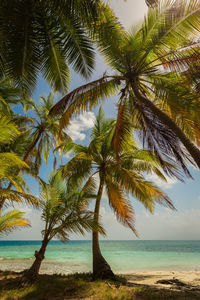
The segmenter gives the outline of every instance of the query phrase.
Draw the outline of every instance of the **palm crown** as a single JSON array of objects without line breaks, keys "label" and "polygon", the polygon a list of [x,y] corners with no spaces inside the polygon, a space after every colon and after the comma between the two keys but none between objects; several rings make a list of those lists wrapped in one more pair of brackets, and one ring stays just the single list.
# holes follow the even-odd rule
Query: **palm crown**
[{"label": "palm crown", "polygon": [[[40,104],[33,103],[29,106],[32,110],[34,116],[31,120],[29,125],[30,133],[30,138],[31,140],[25,152],[23,159],[27,161],[32,154],[34,162],[33,165],[35,174],[38,174],[39,170],[42,160],[42,155],[46,164],[49,156],[50,149],[55,150],[59,143],[59,141],[66,140],[71,140],[69,136],[65,132],[64,130],[60,130],[59,123],[58,119],[54,117],[48,117],[49,112],[53,106],[55,99],[52,93],[47,97],[40,97]],[[52,152],[54,156],[54,169],[56,166],[57,161],[56,156],[56,152]],[[62,159],[60,149],[59,151],[60,159]]]},{"label": "palm crown", "polygon": [[[165,181],[165,178],[160,170],[160,165],[157,159],[151,157],[148,151],[141,150],[133,139],[132,132],[128,131],[123,133],[123,137],[117,157],[112,145],[112,141],[115,134],[118,123],[112,120],[106,119],[101,107],[99,113],[91,133],[91,141],[88,147],[71,143],[63,145],[64,151],[70,151],[74,156],[66,165],[61,168],[63,174],[68,180],[68,184],[80,185],[82,181],[86,181],[85,185],[93,185],[95,189],[96,176],[98,176],[98,190],[96,200],[94,215],[95,222],[99,222],[100,204],[103,194],[103,189],[105,188],[110,207],[114,210],[117,218],[121,223],[130,228],[137,235],[134,224],[134,211],[129,198],[129,193],[142,203],[148,209],[153,213],[155,204],[157,202],[168,206],[174,208],[170,198],[151,182],[145,179],[142,172],[150,173],[154,172]],[[110,267],[102,255],[100,250],[98,233],[93,231],[93,273],[94,277],[103,278],[113,278],[114,275]]]},{"label": "palm crown", "polygon": [[55,172],[50,176],[49,183],[47,184],[41,180],[41,191],[40,196],[42,203],[42,213],[41,217],[45,224],[45,228],[43,232],[44,237],[46,237],[50,240],[55,237],[59,238],[60,240],[65,241],[69,239],[69,234],[74,233],[78,233],[83,234],[84,230],[89,231],[96,228],[96,229],[103,233],[104,232],[100,225],[94,223],[93,216],[91,212],[86,209],[88,200],[93,196],[91,192],[92,185],[88,185],[81,189],[76,187],[72,185],[67,185],[60,172]]},{"label": "palm crown", "polygon": [[115,134],[116,122],[113,120],[106,119],[101,107],[99,113],[91,133],[91,141],[88,147],[72,143],[68,143],[64,146],[63,151],[68,151],[75,156],[62,168],[63,174],[68,178],[69,182],[78,184],[83,180],[87,179],[89,183],[93,182],[95,185],[96,174],[98,174],[100,182],[105,186],[110,205],[116,214],[117,218],[125,225],[129,226],[135,232],[134,226],[133,211],[131,204],[127,197],[129,193],[143,203],[146,208],[153,212],[155,203],[157,202],[173,208],[173,205],[168,197],[151,182],[145,179],[142,172],[150,173],[154,172],[165,181],[165,178],[160,169],[160,165],[157,159],[150,156],[148,151],[140,149],[132,137],[132,135],[129,131],[124,137],[124,142],[120,150],[119,156],[120,160],[120,166],[112,146],[113,135]]},{"label": "palm crown", "polygon": [[[195,40],[199,33],[199,1],[192,0],[190,1],[163,1],[155,8],[149,10],[142,25],[139,29],[135,28],[130,33],[117,29],[112,31],[112,36],[101,36],[99,46],[108,63],[115,72],[111,72],[110,76],[106,74],[101,78],[76,89],[67,95],[57,103],[51,111],[51,114],[63,113],[60,123],[61,127],[67,126],[73,113],[96,106],[100,99],[107,98],[114,93],[120,93],[118,116],[118,141],[121,132],[128,130],[126,119],[131,120],[130,126],[139,126],[142,143],[156,154],[161,163],[165,160],[174,159],[188,176],[187,162],[200,166],[200,151],[191,141],[199,144],[199,105],[198,96],[192,87],[184,72],[193,61],[198,61],[199,53],[199,44]],[[117,143],[116,138],[113,142],[117,153]],[[165,171],[171,173],[169,169],[163,165]]]}]

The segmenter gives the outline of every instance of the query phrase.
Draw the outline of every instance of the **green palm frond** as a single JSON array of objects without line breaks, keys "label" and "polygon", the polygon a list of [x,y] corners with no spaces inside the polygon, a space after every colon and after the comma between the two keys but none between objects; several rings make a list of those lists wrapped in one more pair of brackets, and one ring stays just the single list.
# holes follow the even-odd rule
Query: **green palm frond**
[{"label": "green palm frond", "polygon": [[29,221],[22,216],[26,213],[15,210],[14,210],[0,216],[0,235],[4,235],[9,233],[18,228],[23,227],[29,227],[30,225]]},{"label": "green palm frond", "polygon": [[16,169],[21,169],[28,168],[28,165],[23,161],[14,153],[7,153],[3,152],[5,153],[0,153],[0,166],[1,164],[0,173],[0,180],[3,178],[8,178],[13,176],[12,173]]},{"label": "green palm frond", "polygon": [[61,172],[56,172],[50,176],[49,185],[42,181],[41,188],[42,210],[42,218],[46,224],[43,233],[44,235],[48,235],[48,238],[51,239],[54,237],[58,237],[62,240],[68,240],[70,233],[77,233],[84,234],[84,231],[91,231],[92,229],[97,230],[104,233],[103,229],[100,224],[95,224],[93,219],[93,215],[90,211],[86,210],[86,205],[88,200],[91,196],[91,189],[94,189],[94,180],[92,179],[85,184],[82,189],[66,185],[66,181],[62,177]]},{"label": "green palm frond", "polygon": [[14,202],[19,203],[25,203],[28,205],[34,206],[34,207],[38,208],[40,205],[40,200],[36,197],[32,195],[27,193],[14,190],[4,189],[0,189],[0,204],[2,200],[4,202],[6,201],[12,203]]},{"label": "green palm frond", "polygon": [[[142,25],[139,29],[135,27],[130,33],[125,32],[117,22],[109,8],[104,7],[104,16],[99,25],[99,36],[97,32],[99,47],[113,70],[110,76],[105,76],[95,81],[76,89],[64,97],[50,113],[62,113],[60,124],[61,128],[67,126],[73,113],[78,113],[82,110],[90,109],[99,103],[100,97],[105,98],[105,92],[98,92],[114,80],[112,84],[112,90],[120,94],[118,114],[118,126],[122,132],[116,130],[113,141],[115,150],[118,157],[124,134],[122,129],[127,130],[129,126],[123,126],[122,115],[130,122],[130,128],[137,128],[139,137],[144,147],[156,155],[167,175],[181,179],[180,173],[168,166],[173,164],[189,177],[191,177],[188,167],[188,163],[200,166],[200,150],[192,142],[199,144],[199,123],[198,119],[199,109],[197,102],[198,96],[195,92],[198,82],[193,84],[193,65],[198,64],[200,51],[199,42],[199,25],[200,5],[199,0],[181,1],[163,0],[154,8],[149,10]],[[180,94],[181,87],[185,92],[183,81],[178,91],[178,82],[182,81],[183,76],[190,96]],[[169,78],[175,78],[177,87],[171,95],[173,90],[164,78]],[[123,103],[127,103],[127,112],[122,114]],[[166,83],[162,88],[161,80]],[[193,113],[196,107],[198,113]],[[186,117],[187,124],[183,125]],[[171,80],[171,87],[174,81]]]},{"label": "green palm frond", "polygon": [[94,123],[93,130],[92,128],[91,136],[93,139],[96,138],[103,136],[109,131],[110,131],[111,127],[113,127],[113,125],[115,121],[112,119],[107,119],[103,110],[102,106],[100,106],[98,113],[98,115]]},{"label": "green palm frond", "polygon": [[11,118],[5,115],[0,114],[0,144],[9,144],[9,143],[14,141],[19,134],[19,131],[14,123]]},{"label": "green palm frond", "polygon": [[93,28],[97,22],[101,22],[100,14],[103,9],[102,1],[78,1],[49,1],[29,1],[23,0],[19,2],[16,0],[12,0],[12,5],[5,0],[2,0],[0,4],[0,38],[6,42],[0,53],[2,67],[1,72],[6,73],[22,91],[25,98],[31,95],[36,85],[39,74],[42,74],[49,84],[57,91],[62,92],[66,92],[69,82],[69,63],[78,72],[85,77],[89,76],[94,67],[94,47],[90,40]]},{"label": "green palm frond", "polygon": [[[113,209],[120,222],[129,227],[136,233],[134,225],[134,214],[129,197],[131,195],[139,201],[149,210],[153,213],[156,202],[173,209],[174,207],[172,202],[166,194],[151,182],[145,179],[144,174],[156,174],[161,180],[166,181],[166,178],[161,169],[162,166],[155,153],[141,149],[133,138],[131,127],[128,125],[128,130],[123,133],[123,140],[119,152],[119,162],[113,147],[113,137],[116,131],[117,126],[119,126],[119,121],[116,122],[105,118],[101,107],[91,134],[91,140],[88,146],[83,146],[77,145],[77,149],[74,145],[69,147],[70,151],[74,146],[75,154],[68,163],[61,168],[61,170],[65,176],[69,185],[75,183],[77,186],[86,181],[86,188],[90,181],[92,185],[88,190],[93,191],[91,196],[100,204],[103,187],[105,187],[109,200],[110,205]],[[100,179],[98,190],[93,181],[97,173]],[[178,175],[178,170],[176,170],[176,166],[172,165],[167,162],[164,162],[169,169],[173,169]],[[122,115],[122,119],[129,115],[125,106],[125,117]]]},{"label": "green palm frond", "polygon": [[60,128],[64,128],[68,125],[71,118],[73,114],[77,114],[81,111],[90,110],[99,103],[99,100],[106,99],[115,93],[116,88],[120,83],[118,78],[110,79],[105,76],[88,84],[86,84],[74,90],[60,100],[50,111],[50,115],[55,115],[63,113],[65,111],[60,120]]},{"label": "green palm frond", "polygon": [[58,36],[57,27],[52,18],[48,16],[48,12],[44,11],[45,19],[43,16],[43,24],[42,22],[44,36],[42,37],[45,42],[41,54],[43,63],[41,70],[44,78],[48,81],[50,85],[54,90],[54,91],[58,91],[62,94],[66,93],[68,89],[70,81],[70,72],[66,62],[64,50],[59,46],[60,41],[59,40],[60,36]]}]

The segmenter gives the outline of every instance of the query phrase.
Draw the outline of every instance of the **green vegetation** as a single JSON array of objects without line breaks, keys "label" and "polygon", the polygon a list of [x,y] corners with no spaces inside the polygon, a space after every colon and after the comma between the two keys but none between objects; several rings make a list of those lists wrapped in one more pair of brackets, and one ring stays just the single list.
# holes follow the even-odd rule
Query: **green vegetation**
[{"label": "green vegetation", "polygon": [[101,281],[99,280],[94,282],[92,279],[91,274],[77,274],[65,276],[57,275],[40,275],[38,279],[31,287],[18,289],[17,287],[21,275],[13,274],[8,274],[6,275],[1,275],[0,286],[0,300],[12,300],[17,299],[30,300],[41,299],[50,300],[59,299],[57,300],[66,299],[71,300],[69,299],[114,300],[195,300],[199,299],[199,294],[195,294],[194,292],[177,291],[173,291],[161,289],[138,287],[132,286],[124,281],[124,283],[121,283],[122,279],[121,276],[117,282],[105,281]]},{"label": "green vegetation", "polygon": [[43,261],[46,249],[49,243],[53,238],[57,238],[63,241],[63,242],[69,240],[69,233],[77,233],[84,234],[84,231],[88,231],[95,230],[104,233],[103,229],[98,224],[93,221],[93,214],[86,209],[88,200],[93,196],[90,191],[92,186],[88,185],[83,187],[82,190],[76,188],[72,185],[66,185],[66,183],[59,172],[55,172],[50,178],[48,184],[41,180],[41,195],[40,193],[42,213],[41,217],[44,222],[44,229],[42,230],[43,238],[41,247],[39,251],[35,251],[35,260],[29,270],[26,271],[22,280],[22,283],[33,283],[37,278],[42,261]]},{"label": "green vegetation", "polygon": [[[134,211],[130,197],[137,198],[152,214],[156,203],[175,209],[170,198],[154,184],[146,179],[149,174],[155,174],[163,180],[171,176],[182,181],[184,175],[191,177],[189,166],[200,167],[200,124],[199,120],[200,104],[199,98],[200,84],[199,68],[200,50],[199,36],[200,28],[200,0],[194,0],[146,0],[149,8],[142,24],[127,32],[119,22],[108,5],[100,0],[0,0],[0,237],[17,228],[31,225],[19,210],[4,211],[12,205],[25,203],[41,210],[41,217],[44,223],[42,247],[35,254],[35,260],[31,268],[22,274],[11,274],[0,273],[0,299],[76,299],[84,297],[90,299],[200,299],[199,295],[195,296],[190,292],[176,292],[126,285],[123,278],[116,277],[101,252],[99,242],[99,233],[105,234],[99,222],[101,202],[104,188],[110,206],[119,221],[130,228],[137,236],[134,221]],[[91,230],[93,234],[93,274],[78,274],[67,276],[37,276],[49,241],[55,237],[65,241],[70,238],[70,233],[83,233]],[[115,94],[118,94],[117,113],[116,120],[106,119],[101,107],[92,130],[90,144],[75,144],[70,136],[65,131],[72,117],[82,112],[96,108],[103,100]],[[88,82],[94,68],[96,48],[102,54],[108,65],[110,74],[105,73],[100,79]],[[47,97],[42,97],[37,101],[33,101],[31,97],[35,89],[39,75],[43,77],[54,91]],[[85,84],[68,93],[70,82],[70,66],[87,80]],[[40,199],[32,195],[33,191],[29,190],[25,174],[40,182],[41,192]],[[48,184],[45,178],[40,178],[42,162],[48,164],[50,159],[53,171]],[[91,200],[95,201],[95,209],[93,214],[89,209]],[[31,287],[19,289],[16,288],[27,283],[34,283]],[[108,281],[99,281],[99,279],[115,279],[115,283]],[[69,93],[56,103],[56,98]],[[136,143],[138,137],[143,148]]]},{"label": "green vegetation", "polygon": [[119,95],[118,104],[118,111],[116,132],[113,138],[113,146],[117,154],[120,150],[120,145],[123,141],[124,132],[137,127],[140,133],[140,137],[144,147],[154,151],[166,171],[173,175],[172,171],[164,164],[164,160],[169,159],[189,176],[188,164],[189,162],[200,168],[199,131],[199,92],[196,91],[186,70],[199,61],[199,44],[198,39],[200,30],[199,7],[199,1],[192,0],[188,1],[177,1],[177,5],[172,1],[160,1],[160,5],[148,11],[141,28],[134,27],[130,33],[114,27],[112,31],[112,39],[110,34],[101,36],[98,45],[112,71],[110,75],[105,74],[99,79],[77,88],[61,99],[51,111],[51,114],[62,114],[61,127],[67,126],[72,115],[83,110],[92,109],[101,101],[114,93]]},{"label": "green vegetation", "polygon": [[[160,169],[161,165],[154,155],[153,159],[148,151],[140,149],[134,139],[131,131],[127,131],[123,137],[123,142],[121,145],[120,153],[117,157],[112,146],[112,141],[116,131],[117,124],[115,120],[106,119],[105,115],[101,107],[98,114],[91,133],[91,140],[88,147],[73,143],[68,142],[62,145],[64,153],[68,151],[73,157],[66,165],[61,168],[62,174],[68,181],[68,185],[76,184],[78,186],[82,181],[86,181],[85,185],[89,191],[97,190],[95,210],[94,211],[94,218],[95,222],[99,222],[100,209],[100,205],[103,193],[103,189],[105,189],[110,206],[116,215],[117,219],[124,225],[128,227],[137,235],[134,224],[134,211],[128,196],[129,194],[138,200],[152,213],[156,202],[174,209],[172,202],[165,193],[154,184],[144,178],[143,173],[150,174],[154,173],[163,180],[166,180]],[[99,244],[99,236],[98,232],[94,231],[92,240],[93,244],[93,274],[95,278],[114,278],[114,275],[109,265],[104,258],[101,252]],[[99,180],[97,188],[96,177]]]},{"label": "green vegetation", "polygon": [[[0,236],[4,235],[10,232],[19,227],[25,227],[30,226],[29,221],[23,218],[24,213],[16,210],[13,210],[6,213],[2,214],[2,203],[5,203],[5,201],[9,200],[13,203],[14,202],[18,202],[25,201],[30,204],[37,206],[39,202],[37,198],[29,194],[25,193],[23,186],[24,184],[23,179],[19,176],[15,174],[14,170],[18,170],[29,167],[14,153],[11,153],[6,151],[6,144],[10,144],[14,142],[19,134],[20,134],[15,124],[10,117],[4,115],[0,115],[0,148],[5,151],[0,153],[0,166],[1,164],[0,173],[0,230]],[[10,182],[14,185],[15,189],[11,190],[6,187],[6,181]]]},{"label": "green vegetation", "polygon": [[5,0],[0,1],[0,34],[1,42],[6,41],[3,47],[0,47],[0,76],[5,74],[11,78],[14,82],[22,91],[23,97],[28,98],[32,93],[37,83],[38,76],[39,72],[43,77],[49,83],[53,90],[63,93],[67,91],[70,81],[70,76],[69,63],[78,72],[87,78],[93,69],[94,65],[94,46],[91,41],[89,31],[94,31],[94,25],[102,9],[102,1],[85,0],[81,1],[61,0],[30,1],[22,0],[24,1],[13,0],[12,2]]}]

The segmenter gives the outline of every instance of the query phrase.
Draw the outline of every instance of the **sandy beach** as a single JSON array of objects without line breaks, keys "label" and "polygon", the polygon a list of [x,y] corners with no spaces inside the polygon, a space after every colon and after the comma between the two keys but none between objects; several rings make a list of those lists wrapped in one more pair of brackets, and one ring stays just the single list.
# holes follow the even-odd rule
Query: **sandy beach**
[{"label": "sandy beach", "polygon": [[[173,283],[173,280],[177,280],[184,284],[187,287],[196,288],[200,290],[200,272],[196,271],[157,271],[137,272],[133,272],[129,273],[129,274],[121,272],[120,274],[127,278],[128,282],[138,285],[155,287],[160,288],[175,289],[178,287],[177,284]],[[63,262],[59,262],[43,261],[40,271],[40,274],[61,274],[66,275],[71,273],[68,267],[68,264]],[[33,260],[2,260],[0,263],[0,269],[3,271],[14,271],[19,272],[30,267]],[[79,265],[75,266],[74,264],[74,268],[77,267],[76,272],[81,272]],[[168,281],[167,284],[163,283],[158,283],[158,281],[164,281],[162,280]],[[180,288],[184,288],[184,286],[179,286]],[[170,283],[171,279],[172,281],[171,285]]]},{"label": "sandy beach", "polygon": [[[177,271],[149,271],[147,272],[138,272],[130,274],[126,274],[125,276],[129,282],[141,285],[146,285],[163,288],[177,288],[177,285],[174,283],[170,284],[170,281],[175,282],[177,280],[186,285],[196,288],[200,289],[200,272]],[[159,281],[163,281],[163,280],[167,282],[168,280],[168,284],[160,283],[157,282]]]}]

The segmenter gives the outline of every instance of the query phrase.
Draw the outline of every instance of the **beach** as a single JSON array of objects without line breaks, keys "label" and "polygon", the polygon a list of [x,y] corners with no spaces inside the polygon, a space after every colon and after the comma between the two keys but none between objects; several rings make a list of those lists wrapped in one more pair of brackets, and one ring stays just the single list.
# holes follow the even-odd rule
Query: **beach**
[{"label": "beach", "polygon": [[[177,288],[176,284],[170,284],[158,283],[158,281],[167,280],[167,281],[175,279],[186,284],[186,285],[194,287],[200,289],[200,271],[176,271],[178,270],[171,271],[161,270],[159,271],[145,271],[135,272],[133,271],[129,273],[125,272],[117,272],[117,274],[123,276],[131,283],[138,285],[164,288],[171,289],[174,287],[175,289]],[[76,272],[81,273],[81,271],[78,265],[76,267],[74,264],[74,272],[70,272],[69,268],[67,263],[63,262],[52,262],[44,260],[40,270],[40,274],[46,274],[50,275],[55,274],[68,275]],[[0,267],[1,271],[11,271],[20,272],[30,267],[33,261],[32,259],[30,260],[2,260],[0,263]]]}]

